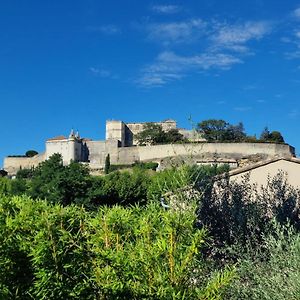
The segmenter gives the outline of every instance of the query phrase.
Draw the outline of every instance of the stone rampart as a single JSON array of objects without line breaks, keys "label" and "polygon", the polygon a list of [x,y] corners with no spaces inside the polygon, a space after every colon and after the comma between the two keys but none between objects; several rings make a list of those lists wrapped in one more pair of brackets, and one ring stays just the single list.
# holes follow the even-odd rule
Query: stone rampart
[{"label": "stone rampart", "polygon": [[197,144],[169,144],[165,145],[143,146],[118,148],[111,151],[110,153],[111,159],[111,163],[116,164],[131,164],[135,161],[160,161],[163,159],[171,157],[189,157],[199,159],[208,157],[240,159],[240,158],[259,154],[263,155],[267,158],[272,157],[290,157],[295,156],[295,152],[294,148],[286,144],[262,143],[201,143]]},{"label": "stone rampart", "polygon": [[29,169],[35,167],[37,167],[39,163],[40,163],[46,159],[45,153],[41,153],[33,157],[5,157],[4,162],[4,170],[6,170],[7,171],[9,175],[14,175],[21,169]]},{"label": "stone rampart", "polygon": [[[261,143],[206,143],[172,144],[148,146],[119,147],[119,142],[116,140],[109,140],[105,141],[86,141],[90,169],[101,169],[104,167],[106,155],[110,153],[110,160],[111,164],[122,165],[131,164],[137,161],[144,162],[151,161],[155,161],[159,163],[163,163],[170,158],[181,158],[185,160],[183,161],[196,163],[207,160],[211,161],[215,159],[223,159],[240,160],[255,155],[257,155],[264,159],[278,157],[291,157],[295,156],[295,149],[287,144]],[[14,175],[20,169],[36,167],[41,162],[47,158],[45,153],[30,157],[6,157],[4,160],[4,168],[10,175]]]}]

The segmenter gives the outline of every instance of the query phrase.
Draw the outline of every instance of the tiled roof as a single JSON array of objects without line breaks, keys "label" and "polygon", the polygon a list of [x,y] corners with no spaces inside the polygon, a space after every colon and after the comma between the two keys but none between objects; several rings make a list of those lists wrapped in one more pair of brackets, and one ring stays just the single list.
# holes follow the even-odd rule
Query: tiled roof
[{"label": "tiled roof", "polygon": [[63,140],[64,140],[68,139],[64,136],[63,135],[59,135],[61,136],[57,136],[52,138],[47,139],[47,141]]},{"label": "tiled roof", "polygon": [[229,172],[228,175],[231,176],[239,174],[264,166],[278,161],[283,160],[300,164],[300,160],[299,158],[291,157],[279,157],[275,158],[258,162],[244,167],[235,169]]}]

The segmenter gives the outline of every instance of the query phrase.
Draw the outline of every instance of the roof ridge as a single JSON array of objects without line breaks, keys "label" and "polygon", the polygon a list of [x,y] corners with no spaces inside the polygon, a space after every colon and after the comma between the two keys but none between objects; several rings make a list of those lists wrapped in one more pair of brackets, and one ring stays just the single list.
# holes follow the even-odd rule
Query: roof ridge
[{"label": "roof ridge", "polygon": [[242,173],[258,168],[269,164],[275,162],[282,160],[298,163],[300,164],[300,159],[295,157],[282,156],[280,157],[276,157],[269,159],[264,160],[239,168],[232,170],[228,172],[229,176],[236,175]]}]

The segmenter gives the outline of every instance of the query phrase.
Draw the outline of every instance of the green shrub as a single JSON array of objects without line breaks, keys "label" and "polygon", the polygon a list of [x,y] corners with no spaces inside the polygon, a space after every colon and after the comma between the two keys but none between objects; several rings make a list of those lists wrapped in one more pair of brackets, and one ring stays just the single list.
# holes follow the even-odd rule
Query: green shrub
[{"label": "green shrub", "polygon": [[19,179],[28,179],[32,178],[34,171],[33,169],[29,169],[23,168],[25,169],[20,169],[16,174],[16,178]]},{"label": "green shrub", "polygon": [[154,162],[136,162],[132,165],[135,169],[136,168],[144,170],[151,170],[156,171],[157,167],[158,167],[158,163]]},{"label": "green shrub", "polygon": [[144,208],[140,207],[125,208],[118,206],[111,208],[103,207],[95,214],[89,214],[83,209],[72,205],[65,207],[50,204],[45,201],[34,201],[27,197],[9,197],[1,196],[0,201],[0,298],[7,299],[152,299],[220,299],[224,289],[234,277],[234,272],[228,268],[221,272],[207,272],[200,251],[207,237],[206,229],[199,230],[194,227],[195,217],[194,211],[165,211],[156,204],[151,204]]},{"label": "green shrub", "polygon": [[35,203],[31,201],[26,197],[6,197],[0,196],[0,299],[21,299],[32,299],[30,292],[32,286],[34,275],[34,270],[31,261],[30,249],[35,235],[39,227],[41,214],[46,208],[45,203],[41,202]]},{"label": "green shrub", "polygon": [[228,166],[226,165],[218,167],[216,166],[195,166],[197,165],[190,166],[185,164],[178,167],[167,169],[157,173],[151,177],[151,183],[148,189],[148,199],[159,200],[165,193],[178,191],[176,190],[190,186],[191,186],[198,190],[202,193],[211,186],[214,176],[228,171]]},{"label": "green shrub", "polygon": [[246,257],[239,261],[238,271],[239,275],[239,279],[233,282],[231,286],[227,291],[226,299],[240,300],[244,299],[265,300],[299,299],[300,291],[300,235],[289,225],[284,226],[274,223],[274,232],[270,235],[264,236],[263,242],[264,246],[264,251],[256,251],[255,256],[252,250],[244,255]]},{"label": "green shrub", "polygon": [[84,165],[77,162],[72,162],[66,166],[63,165],[61,154],[55,154],[47,160],[43,162],[34,170],[32,178],[29,184],[28,194],[34,198],[46,199],[51,202],[56,202],[64,205],[68,205],[72,203],[85,204],[89,201],[87,198],[87,192],[90,185],[89,169]]},{"label": "green shrub", "polygon": [[57,205],[52,207],[48,207],[41,215],[39,229],[33,240],[30,250],[31,261],[34,272],[34,279],[31,288],[31,293],[38,299],[95,299],[94,289],[92,283],[92,272],[93,258],[92,254],[89,250],[89,232],[88,234],[89,217],[84,210],[74,206],[70,206],[65,209]]},{"label": "green shrub", "polygon": [[205,272],[201,263],[201,257],[197,254],[206,236],[206,230],[197,230],[194,226],[194,219],[193,212],[165,211],[155,204],[151,204],[145,209],[137,208],[127,209],[119,207],[101,209],[94,221],[94,230],[95,234],[92,239],[92,250],[95,254],[97,263],[95,270],[95,281],[109,299],[211,299],[220,296],[220,288],[222,284],[226,285],[231,280],[233,275],[232,271],[225,271],[221,276],[220,272],[214,276]]},{"label": "green shrub", "polygon": [[150,180],[150,178],[148,174],[142,170],[136,169],[132,172],[113,172],[108,175],[104,177],[98,177],[92,178],[92,183],[91,187],[88,192],[90,200],[93,204],[100,205],[106,204],[107,205],[121,204],[122,205],[145,204],[147,200],[147,191]]},{"label": "green shrub", "polygon": [[198,213],[199,224],[206,226],[212,234],[214,243],[211,250],[216,253],[218,248],[219,250],[228,246],[238,245],[239,247],[234,255],[238,256],[248,247],[254,250],[262,245],[262,240],[264,235],[270,234],[274,231],[273,224],[273,219],[275,219],[281,224],[291,223],[296,229],[300,229],[299,205],[300,203],[300,190],[295,189],[287,183],[285,175],[280,171],[274,178],[269,178],[266,186],[260,190],[254,185],[249,183],[249,177],[245,176],[242,183],[230,182],[226,179],[218,181],[212,190],[208,190],[202,200]]},{"label": "green shrub", "polygon": [[11,180],[11,194],[13,195],[20,196],[28,193],[28,189],[29,183],[28,181],[22,178],[18,179],[18,178]]},{"label": "green shrub", "polygon": [[132,165],[124,164],[125,165],[120,164],[122,165],[115,165],[111,164],[109,169],[109,173],[110,172],[116,171],[124,169],[128,169],[132,167]]},{"label": "green shrub", "polygon": [[5,177],[0,177],[0,195],[3,194],[1,195],[5,194],[4,195],[10,194],[11,190],[11,180]]}]

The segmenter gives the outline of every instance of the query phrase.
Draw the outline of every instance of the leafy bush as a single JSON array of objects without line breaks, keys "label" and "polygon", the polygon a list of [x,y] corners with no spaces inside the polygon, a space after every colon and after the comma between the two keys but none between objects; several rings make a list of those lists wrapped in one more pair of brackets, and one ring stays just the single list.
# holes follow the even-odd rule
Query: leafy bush
[{"label": "leafy bush", "polygon": [[111,164],[109,170],[109,172],[117,171],[125,169],[128,169],[132,167],[132,165],[130,164],[123,164],[117,165]]},{"label": "leafy bush", "polygon": [[158,167],[158,163],[154,162],[135,162],[132,166],[132,167],[144,170],[151,170],[156,171],[157,167]]},{"label": "leafy bush", "polygon": [[227,291],[226,299],[240,300],[241,299],[266,300],[299,299],[300,289],[300,235],[296,232],[294,228],[289,225],[282,225],[274,223],[274,231],[271,235],[267,235],[263,237],[264,251],[255,251],[255,257],[252,249],[245,254],[245,258],[239,261],[238,274],[239,272],[239,279],[233,282],[231,286]]},{"label": "leafy bush", "polygon": [[29,184],[30,183],[26,180],[22,178],[18,179],[18,178],[11,180],[11,189],[10,191],[12,195],[20,196],[24,194],[28,194]]},{"label": "leafy bush", "polygon": [[104,177],[97,177],[91,178],[91,186],[88,192],[89,198],[92,203],[97,205],[101,205],[105,204],[110,205],[117,204],[126,205],[141,204],[145,204],[147,200],[147,191],[150,180],[149,175],[142,170],[137,169],[132,172],[114,172]]},{"label": "leafy bush", "polygon": [[269,178],[266,187],[259,188],[255,185],[249,183],[249,177],[245,176],[241,184],[230,182],[226,179],[218,181],[215,185],[203,198],[198,212],[199,224],[207,226],[213,237],[214,243],[212,249],[214,252],[227,246],[237,245],[240,247],[236,254],[237,255],[247,247],[254,249],[260,246],[264,235],[270,234],[274,231],[273,224],[274,218],[281,224],[291,223],[295,228],[300,229],[299,209],[300,199],[300,191],[288,185],[285,175],[281,171],[273,178]]},{"label": "leafy bush", "polygon": [[158,200],[166,193],[171,192],[175,192],[179,189],[184,188],[190,186],[197,189],[202,193],[203,191],[209,188],[213,181],[214,176],[228,171],[228,166],[226,165],[218,167],[216,166],[197,166],[181,165],[181,166],[168,169],[162,171],[157,173],[151,177],[151,183],[148,189],[148,199]]},{"label": "leafy bush", "polygon": [[32,178],[34,171],[33,169],[29,169],[26,168],[18,170],[18,172],[16,174],[16,178],[19,179],[27,179]]},{"label": "leafy bush", "polygon": [[1,195],[6,195],[11,193],[11,180],[5,177],[0,177],[0,195],[3,194]]},{"label": "leafy bush", "polygon": [[6,177],[8,174],[8,172],[3,169],[1,169],[0,172],[0,177]]},{"label": "leafy bush", "polygon": [[68,205],[72,203],[76,204],[83,205],[87,208],[94,209],[99,205],[110,205],[119,204],[124,205],[141,204],[145,204],[147,200],[147,191],[150,180],[150,176],[145,170],[154,167],[154,163],[142,164],[133,168],[132,172],[113,172],[104,177],[98,177],[90,176],[88,168],[84,165],[77,162],[72,162],[66,166],[63,165],[62,158],[60,154],[55,154],[47,160],[43,162],[36,168],[32,170],[27,169],[23,169],[18,172],[16,179],[10,180],[6,178],[0,178],[0,192],[5,190],[5,194],[18,195],[26,194],[35,199],[45,199],[50,202]]},{"label": "leafy bush", "polygon": [[29,189],[28,194],[34,198],[39,198],[46,199],[51,202],[57,202],[66,205],[73,203],[85,204],[88,201],[87,196],[87,192],[90,185],[89,178],[89,171],[86,166],[76,162],[72,162],[67,166],[63,166],[62,158],[60,154],[55,154],[49,159],[43,162],[34,170],[32,178],[29,184]]},{"label": "leafy bush", "polygon": [[199,252],[207,236],[207,231],[195,229],[195,211],[165,211],[155,204],[151,204],[144,208],[139,207],[125,208],[117,206],[112,208],[104,207],[95,214],[89,214],[83,208],[79,209],[72,205],[65,207],[56,204],[52,205],[44,201],[33,201],[27,197],[0,197],[0,298],[6,299],[145,299],[220,299],[224,289],[234,277],[234,272],[228,268],[221,272],[208,272]]},{"label": "leafy bush", "polygon": [[151,170],[155,171],[158,166],[158,163],[152,162],[136,162],[132,164],[118,165],[110,165],[109,171],[111,172],[120,170],[124,169],[128,169],[132,168],[144,170]]}]

